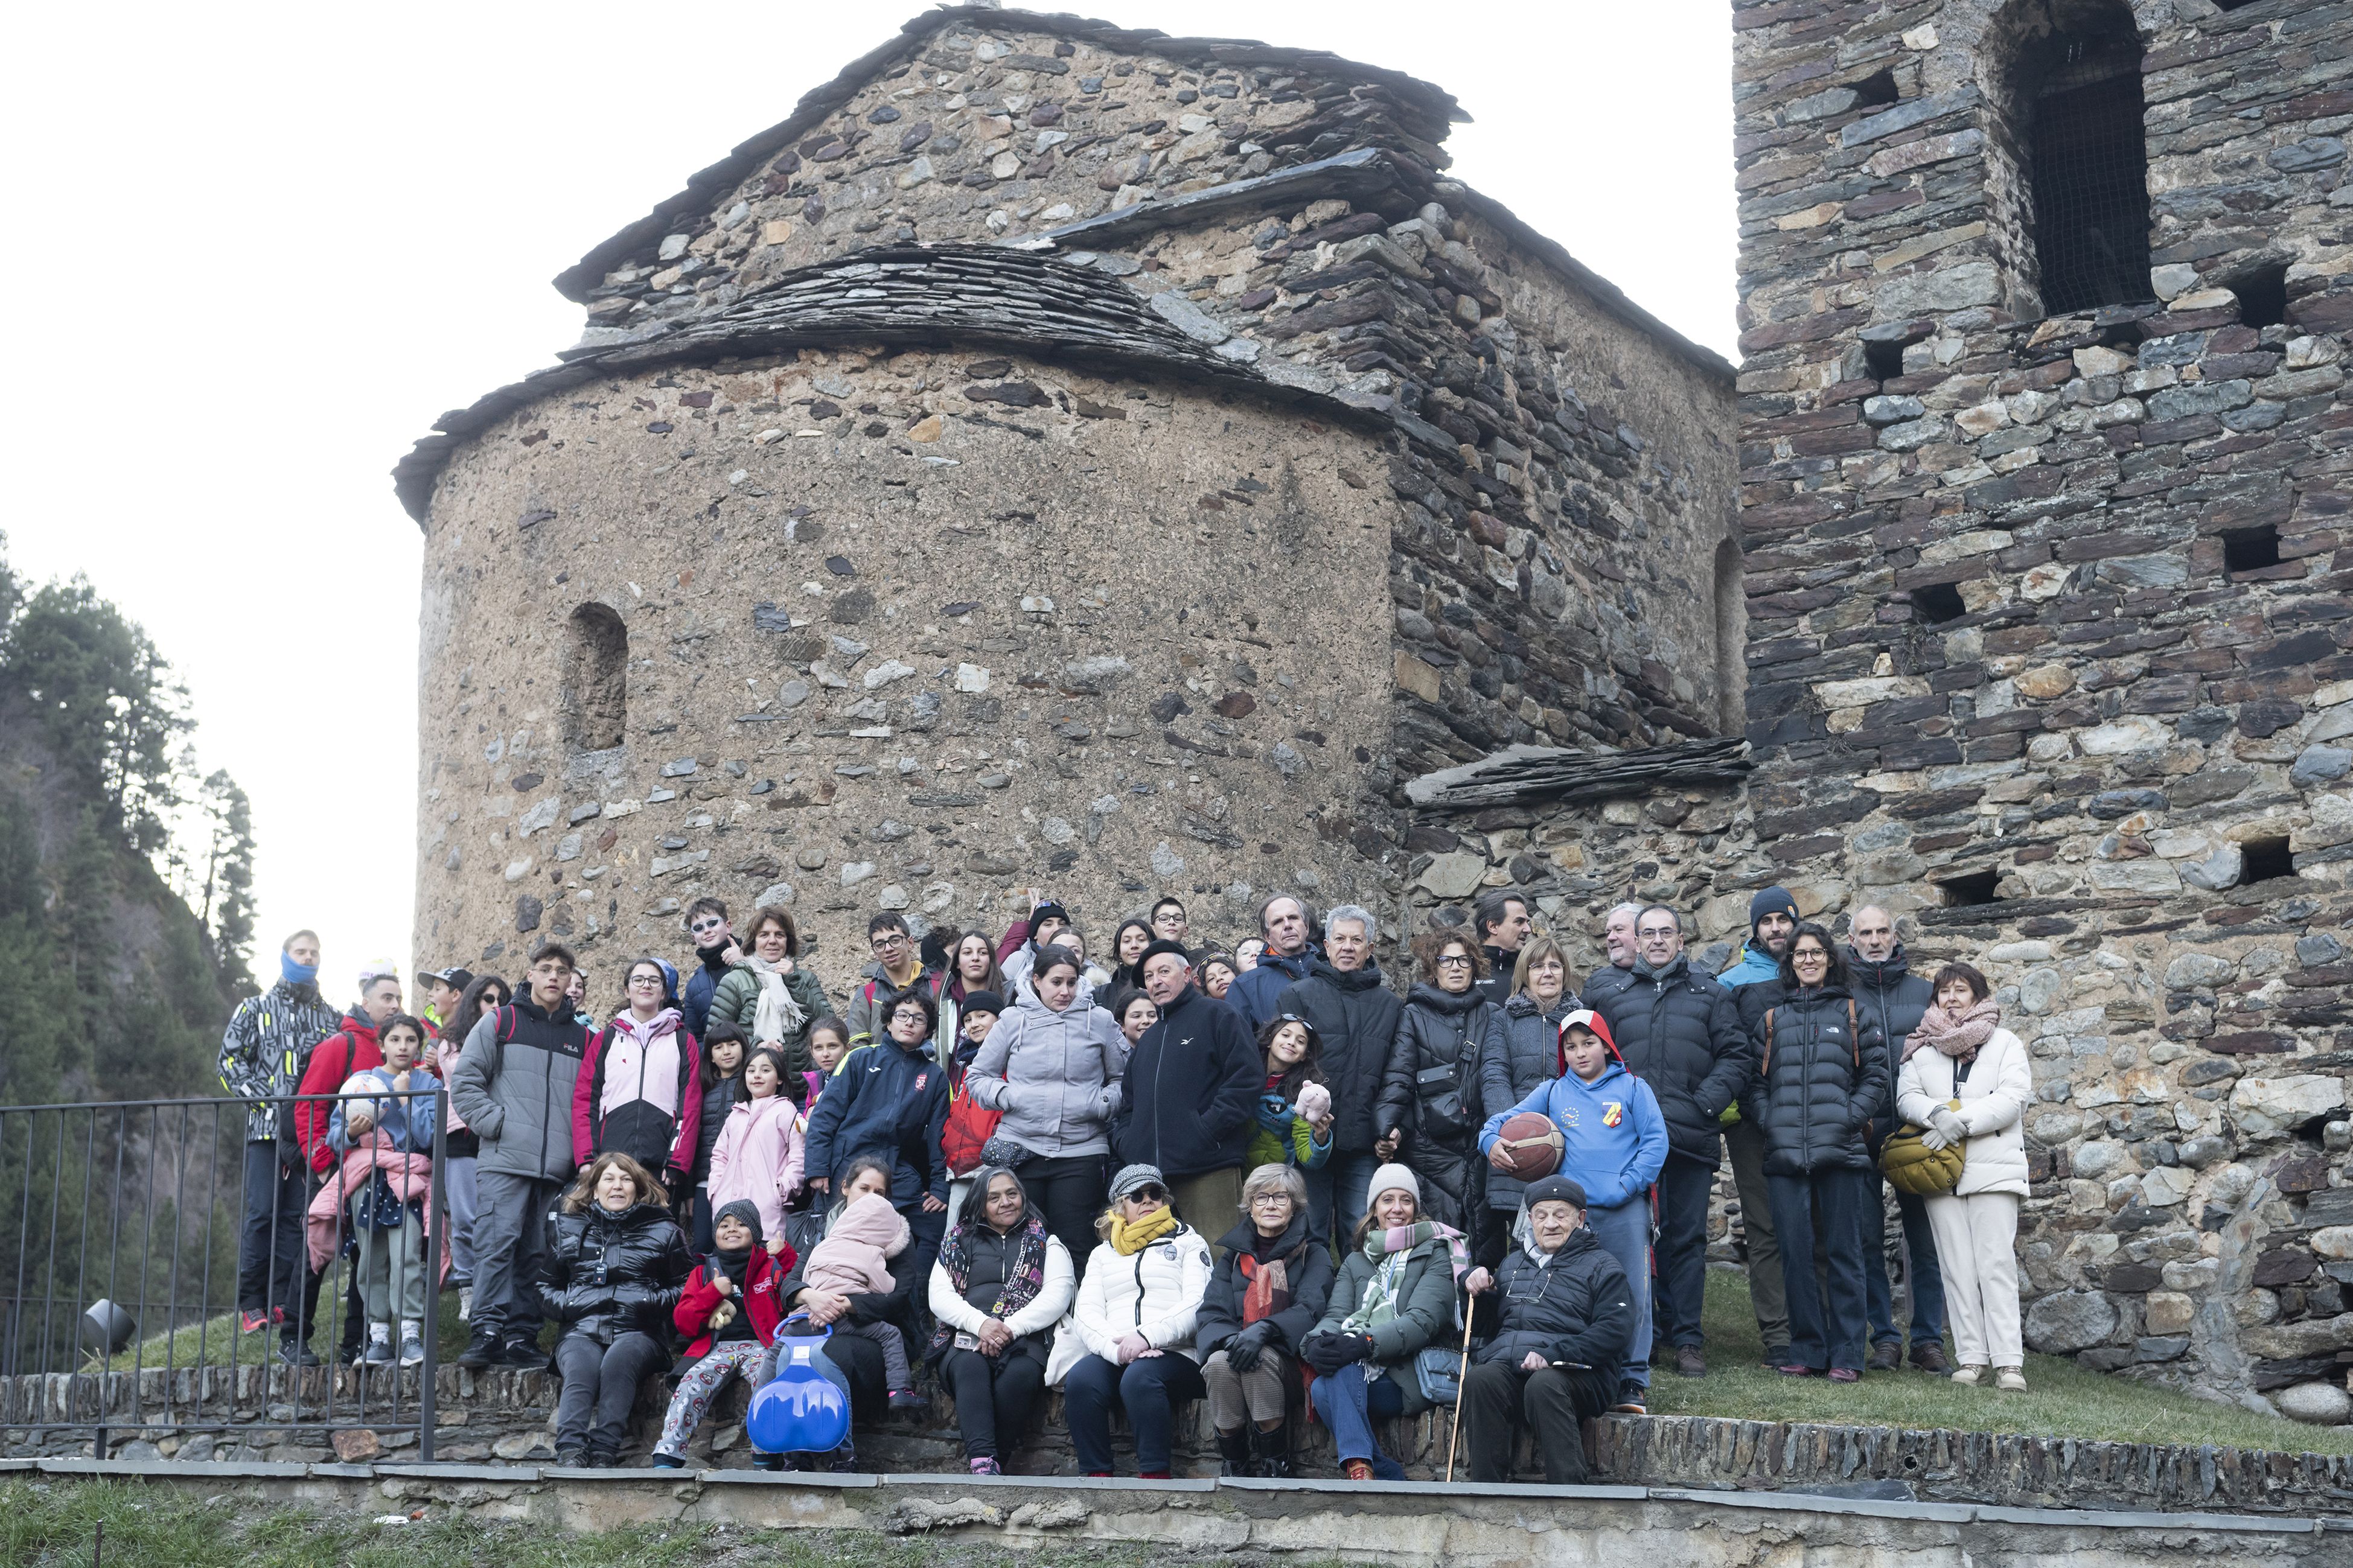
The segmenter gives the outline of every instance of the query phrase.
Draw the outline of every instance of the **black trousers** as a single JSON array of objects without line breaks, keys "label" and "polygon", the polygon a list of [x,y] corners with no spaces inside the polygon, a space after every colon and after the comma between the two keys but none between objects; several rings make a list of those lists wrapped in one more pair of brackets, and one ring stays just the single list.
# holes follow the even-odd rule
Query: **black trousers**
[{"label": "black trousers", "polygon": [[299,1161],[290,1164],[281,1162],[274,1141],[253,1141],[245,1145],[243,1173],[244,1213],[239,1243],[238,1307],[247,1311],[283,1310],[291,1323],[299,1279],[307,1267],[304,1236],[305,1213],[311,1194],[307,1170]]},{"label": "black trousers", "polygon": [[[1081,1279],[1096,1243],[1094,1226],[1104,1206],[1108,1184],[1103,1155],[1089,1155],[1052,1158],[1034,1154],[1011,1168],[1041,1212],[1050,1233],[1062,1241],[1071,1257],[1076,1279]],[[978,1205],[981,1194],[967,1199],[967,1205]]]},{"label": "black trousers", "polygon": [[1657,1179],[1661,1234],[1656,1252],[1660,1306],[1657,1320],[1661,1331],[1653,1341],[1660,1347],[1700,1347],[1704,1342],[1700,1318],[1704,1300],[1708,1205],[1717,1168],[1671,1152]]},{"label": "black trousers", "polygon": [[1472,1482],[1508,1482],[1517,1433],[1522,1426],[1533,1426],[1548,1484],[1583,1485],[1588,1476],[1580,1421],[1604,1413],[1614,1392],[1619,1369],[1573,1371],[1549,1367],[1529,1373],[1504,1362],[1473,1364],[1464,1383],[1461,1417]]},{"label": "black trousers", "polygon": [[954,1395],[959,1426],[967,1458],[997,1457],[1001,1441],[1018,1441],[1044,1389],[1044,1363],[1036,1357],[1008,1345],[1006,1354],[993,1359],[972,1350],[950,1348],[942,1358],[939,1373]]},{"label": "black trousers", "polygon": [[642,1380],[665,1369],[670,1358],[662,1346],[644,1332],[630,1331],[618,1334],[608,1347],[586,1334],[569,1333],[558,1342],[555,1354],[563,1381],[558,1401],[556,1447],[560,1449],[584,1446],[616,1454],[627,1443],[629,1419]]}]

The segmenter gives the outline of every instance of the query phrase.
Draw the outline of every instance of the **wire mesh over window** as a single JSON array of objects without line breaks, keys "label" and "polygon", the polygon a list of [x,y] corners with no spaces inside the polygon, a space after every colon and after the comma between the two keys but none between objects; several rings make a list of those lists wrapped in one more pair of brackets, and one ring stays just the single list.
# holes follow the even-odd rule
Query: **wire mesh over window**
[{"label": "wire mesh over window", "polygon": [[2036,237],[2044,309],[2056,313],[2146,298],[2149,292],[2149,212],[2138,40],[2129,33],[2053,37],[2047,41],[2049,68],[2034,92],[2031,133]]}]

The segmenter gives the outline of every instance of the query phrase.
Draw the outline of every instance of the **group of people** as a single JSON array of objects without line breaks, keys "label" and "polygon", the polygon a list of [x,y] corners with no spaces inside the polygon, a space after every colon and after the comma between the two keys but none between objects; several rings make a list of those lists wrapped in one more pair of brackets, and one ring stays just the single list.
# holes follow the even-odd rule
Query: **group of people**
[{"label": "group of people", "polygon": [[[1567,953],[1508,889],[1410,942],[1419,977],[1401,995],[1380,969],[1372,912],[1268,899],[1253,939],[1230,950],[1198,944],[1175,897],[1120,923],[1098,963],[1067,908],[1038,895],[1007,932],[917,931],[890,910],[866,921],[870,958],[838,1006],[809,965],[791,911],[762,908],[741,934],[715,898],[686,911],[695,961],[631,960],[615,1009],[592,1013],[581,964],[560,942],[537,949],[519,986],[455,969],[431,973],[422,1016],[408,1015],[389,965],[362,972],[359,1002],[340,1017],[320,999],[314,933],[284,943],[280,982],[239,1007],[223,1039],[222,1079],[249,1110],[240,1321],[300,1365],[338,1236],[353,1257],[343,1353],[367,1364],[410,1364],[434,1280],[457,1290],[471,1334],[459,1365],[557,1368],[559,1458],[614,1463],[641,1382],[667,1373],[676,1386],[653,1462],[671,1466],[728,1381],[765,1382],[786,1338],[822,1338],[818,1363],[865,1419],[923,1406],[922,1369],[951,1394],[972,1470],[993,1474],[1048,1388],[1060,1386],[1082,1469],[1111,1473],[1113,1413],[1124,1414],[1142,1476],[1167,1475],[1176,1407],[1207,1398],[1228,1474],[1288,1475],[1303,1409],[1331,1427],[1346,1476],[1398,1476],[1373,1423],[1440,1403],[1458,1406],[1472,1479],[1508,1479],[1516,1433],[1532,1428],[1548,1480],[1583,1478],[1582,1418],[1645,1409],[1652,1364],[1705,1376],[1701,1316],[1711,1194],[1727,1149],[1742,1202],[1752,1295],[1770,1367],[1841,1381],[1903,1364],[1884,1257],[1878,1154],[1892,1134],[1959,1169],[1948,1191],[1898,1194],[1911,1279],[1910,1361],[1921,1369],[2022,1389],[2014,1253],[2029,1072],[1980,973],[1964,963],[1914,977],[1886,910],[1857,910],[1844,945],[1775,887],[1757,893],[1741,956],[1720,978],[1693,968],[1677,910],[1627,903],[1607,917],[1608,966],[1573,984]],[[1504,1126],[1542,1116],[1558,1160],[1531,1170]],[[757,1455],[759,1464],[855,1467],[851,1441],[822,1456]],[[431,1234],[437,1131],[448,1235]]]}]

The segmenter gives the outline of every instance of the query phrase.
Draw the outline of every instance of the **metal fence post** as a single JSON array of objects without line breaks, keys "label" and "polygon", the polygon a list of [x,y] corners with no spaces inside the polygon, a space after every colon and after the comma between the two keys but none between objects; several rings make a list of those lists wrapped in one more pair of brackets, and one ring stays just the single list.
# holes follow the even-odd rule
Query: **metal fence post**
[{"label": "metal fence post", "polygon": [[451,1246],[445,1173],[447,1133],[446,1086],[436,1080],[431,1100],[433,1117],[432,1156],[428,1195],[429,1219],[426,1265],[429,1285],[423,1330],[421,1379],[418,1405],[419,1450],[421,1462],[434,1463],[437,1416],[438,1332],[442,1279],[439,1265],[442,1249]]}]

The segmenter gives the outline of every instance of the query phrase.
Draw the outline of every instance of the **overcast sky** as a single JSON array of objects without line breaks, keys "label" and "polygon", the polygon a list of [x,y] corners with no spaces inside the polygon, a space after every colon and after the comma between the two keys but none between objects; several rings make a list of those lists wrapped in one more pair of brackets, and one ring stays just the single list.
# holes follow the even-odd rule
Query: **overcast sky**
[{"label": "overcast sky", "polygon": [[[582,317],[546,280],[914,15],[913,0],[693,8],[412,0],[396,7],[223,5],[36,5],[16,15],[1,117],[12,152],[0,175],[16,237],[1,264],[16,307],[4,431],[10,556],[34,580],[80,573],[148,630],[191,689],[203,766],[230,769],[255,802],[262,965],[274,973],[276,938],[299,924],[322,931],[330,997],[348,999],[355,968],[377,956],[436,965],[459,955],[411,954],[419,532],[395,502],[386,470],[438,414],[545,362],[576,338]],[[1730,356],[1735,339],[1728,30],[1723,0],[1459,0],[1441,5],[1369,0],[1086,0],[1072,8],[1124,25],[1325,48],[1440,82],[1473,115],[1451,138],[1456,174],[1499,199],[1684,333]]]}]

